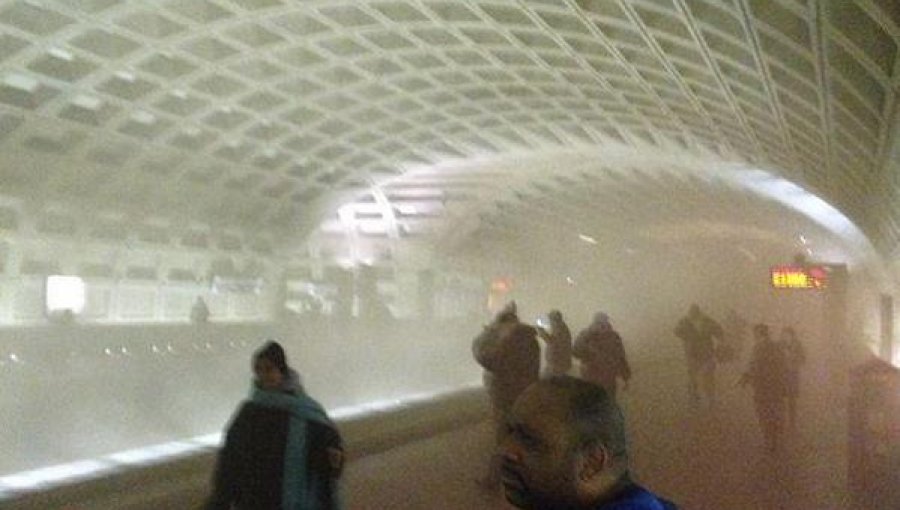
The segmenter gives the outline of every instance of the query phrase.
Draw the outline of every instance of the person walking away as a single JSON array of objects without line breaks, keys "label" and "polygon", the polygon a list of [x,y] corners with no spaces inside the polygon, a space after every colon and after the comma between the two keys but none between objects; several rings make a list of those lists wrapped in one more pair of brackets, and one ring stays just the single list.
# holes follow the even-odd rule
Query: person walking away
[{"label": "person walking away", "polygon": [[680,320],[675,330],[675,335],[683,341],[688,371],[688,391],[692,405],[697,406],[701,403],[701,392],[705,398],[708,408],[714,409],[716,404],[716,347],[714,338],[722,341],[723,331],[719,324],[700,310],[698,305],[692,304],[686,316]]},{"label": "person walking away", "polygon": [[191,308],[190,315],[190,321],[195,324],[204,324],[209,322],[210,311],[205,301],[201,296],[197,296]]},{"label": "person walking away", "polygon": [[786,367],[786,399],[788,423],[791,429],[796,429],[797,423],[797,402],[799,397],[800,385],[800,371],[806,360],[806,354],[804,346],[800,341],[793,327],[787,326],[782,329],[779,343],[785,355]]},{"label": "person walking away", "polygon": [[768,452],[777,452],[781,447],[785,416],[786,375],[787,367],[784,352],[780,345],[770,338],[769,327],[761,323],[754,326],[753,331],[755,342],[748,368],[739,381],[742,386],[750,385],[753,392],[754,406],[763,437],[765,447]]},{"label": "person walking away", "polygon": [[537,332],[541,339],[545,341],[547,347],[545,355],[546,366],[544,376],[551,376],[568,374],[572,367],[572,338],[570,330],[559,310],[553,310],[548,313],[549,329],[538,327]]},{"label": "person walking away", "polygon": [[574,343],[572,355],[580,361],[580,375],[582,379],[601,385],[612,398],[616,398],[618,380],[623,379],[626,389],[631,377],[631,371],[620,335],[614,329],[607,314],[602,312],[598,312],[589,326],[580,332]]}]

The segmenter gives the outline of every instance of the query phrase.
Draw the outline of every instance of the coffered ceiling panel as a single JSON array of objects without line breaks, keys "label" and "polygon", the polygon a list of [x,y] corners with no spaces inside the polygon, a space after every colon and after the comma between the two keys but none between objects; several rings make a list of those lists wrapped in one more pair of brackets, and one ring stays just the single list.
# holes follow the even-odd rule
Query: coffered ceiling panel
[{"label": "coffered ceiling panel", "polygon": [[168,195],[167,212],[248,228],[288,229],[323,213],[311,204],[392,180],[423,167],[442,168],[448,178],[431,183],[437,191],[452,180],[452,160],[468,163],[516,158],[527,168],[529,155],[558,151],[602,151],[604,147],[626,145],[649,151],[712,155],[722,161],[749,164],[772,171],[824,198],[854,220],[886,254],[900,246],[897,162],[897,94],[900,90],[900,11],[895,0],[337,0],[226,0],[126,1],[0,0],[0,179],[5,193],[37,199],[100,201],[113,210],[152,205],[153,197]]}]

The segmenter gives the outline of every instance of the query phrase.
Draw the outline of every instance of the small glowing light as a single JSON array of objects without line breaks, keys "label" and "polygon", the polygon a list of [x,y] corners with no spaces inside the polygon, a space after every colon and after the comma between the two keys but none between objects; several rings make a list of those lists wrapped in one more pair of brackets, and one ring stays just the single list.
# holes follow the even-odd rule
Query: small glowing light
[{"label": "small glowing light", "polygon": [[73,59],[73,55],[67,51],[57,47],[53,47],[48,50],[48,53],[55,58],[62,60],[71,62]]},{"label": "small glowing light", "polygon": [[69,310],[75,313],[81,313],[85,305],[85,286],[84,282],[80,277],[74,276],[64,276],[55,275],[47,277],[46,286],[46,307],[48,312],[58,312]]},{"label": "small glowing light", "polygon": [[152,124],[156,122],[156,116],[148,112],[144,111],[137,111],[131,116],[135,121],[142,124],[148,125]]},{"label": "small glowing light", "polygon": [[802,234],[801,233],[798,237],[801,243],[803,244],[807,244],[808,242],[806,237]]},{"label": "small glowing light", "polygon": [[90,110],[97,110],[103,105],[103,101],[98,98],[91,96],[82,94],[75,97],[72,101],[72,103],[82,108]]},{"label": "small glowing light", "polygon": [[582,234],[579,234],[579,239],[589,244],[593,244],[594,245],[598,244],[596,240],[593,237]]},{"label": "small glowing light", "polygon": [[13,362],[15,363],[19,363],[21,362],[18,356],[14,353],[13,353],[9,355],[9,359]]},{"label": "small glowing light", "polygon": [[104,352],[107,356],[111,356],[112,354],[112,350],[110,348],[106,348],[105,347]]},{"label": "small glowing light", "polygon": [[28,76],[17,74],[10,74],[5,77],[4,81],[8,86],[31,93],[35,92],[40,87],[40,82],[37,80]]},{"label": "small glowing light", "polygon": [[570,285],[575,285],[576,282],[575,281],[571,276],[567,276],[566,278],[566,282]]}]

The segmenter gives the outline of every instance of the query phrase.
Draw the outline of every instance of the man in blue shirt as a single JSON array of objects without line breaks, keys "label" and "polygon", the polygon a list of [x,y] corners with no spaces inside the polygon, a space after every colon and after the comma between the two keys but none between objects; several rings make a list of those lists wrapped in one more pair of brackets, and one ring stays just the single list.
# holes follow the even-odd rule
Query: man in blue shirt
[{"label": "man in blue shirt", "polygon": [[542,380],[530,386],[516,401],[507,423],[507,433],[500,449],[502,460],[502,480],[507,501],[524,510],[677,510],[675,505],[655,495],[632,481],[629,470],[624,417],[619,407],[601,386],[567,376],[559,376]]}]

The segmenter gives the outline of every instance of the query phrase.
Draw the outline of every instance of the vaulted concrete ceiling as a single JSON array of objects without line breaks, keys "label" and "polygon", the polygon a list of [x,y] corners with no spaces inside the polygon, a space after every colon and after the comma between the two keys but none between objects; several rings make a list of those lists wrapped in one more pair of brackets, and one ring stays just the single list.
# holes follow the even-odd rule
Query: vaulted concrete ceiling
[{"label": "vaulted concrete ceiling", "polygon": [[[416,232],[417,223],[469,224],[474,233],[483,221],[493,224],[518,197],[562,196],[544,207],[559,207],[571,186],[588,186],[620,208],[606,211],[621,222],[628,206],[655,200],[669,203],[660,211],[690,211],[697,199],[671,179],[696,180],[696,171],[728,173],[734,168],[761,168],[813,192],[851,217],[887,256],[900,246],[900,143],[897,98],[900,87],[900,3],[891,0],[445,0],[0,0],[0,193],[38,204],[48,201],[92,204],[91,211],[125,211],[136,221],[159,215],[175,229],[188,218],[254,231],[302,232],[332,217],[337,203],[356,199],[359,211],[370,206],[394,237]],[[634,200],[622,199],[622,188],[614,178],[627,172]],[[596,204],[572,198],[584,214]]]}]

